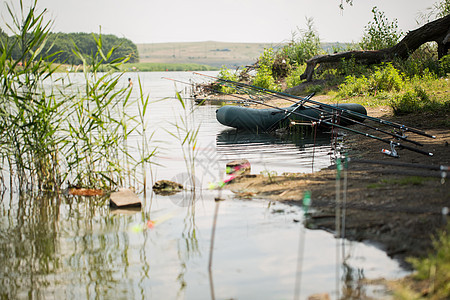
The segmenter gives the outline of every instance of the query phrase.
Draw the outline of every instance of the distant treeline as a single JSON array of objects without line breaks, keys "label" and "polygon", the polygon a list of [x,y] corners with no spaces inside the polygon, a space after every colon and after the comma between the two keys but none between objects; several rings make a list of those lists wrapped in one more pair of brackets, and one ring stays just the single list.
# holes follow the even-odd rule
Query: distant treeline
[{"label": "distant treeline", "polygon": [[[114,46],[116,49],[110,57],[110,61],[122,57],[131,56],[128,62],[133,63],[139,62],[139,54],[136,45],[128,39],[124,38],[120,38],[114,35],[102,35],[87,33],[49,33],[48,39],[43,48],[40,55],[43,57],[56,53],[51,59],[58,63],[77,65],[82,63],[82,59],[74,53],[74,49],[85,57],[91,56],[97,52],[97,44],[96,39],[101,39],[103,53],[107,54]],[[2,43],[8,42],[10,45],[15,43],[11,57],[14,59],[19,59],[22,40],[18,41],[16,36],[7,36],[0,28],[0,36]]]}]

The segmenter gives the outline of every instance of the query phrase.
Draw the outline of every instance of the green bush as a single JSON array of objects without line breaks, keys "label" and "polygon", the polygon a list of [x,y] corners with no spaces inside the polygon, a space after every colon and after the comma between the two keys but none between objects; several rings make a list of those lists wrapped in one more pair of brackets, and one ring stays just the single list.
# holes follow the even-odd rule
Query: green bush
[{"label": "green bush", "polygon": [[295,64],[293,68],[291,70],[286,78],[285,83],[286,81],[286,86],[287,88],[291,88],[300,84],[304,81],[299,77],[304,73],[305,69],[305,65],[300,66],[297,64]]},{"label": "green bush", "polygon": [[314,27],[314,23],[312,18],[307,18],[306,21],[307,30],[299,30],[300,36],[301,37],[297,38],[295,33],[293,34],[291,42],[286,46],[282,48],[281,52],[283,52],[289,61],[294,64],[303,64],[309,59],[316,55],[320,54],[321,50],[320,39],[317,32]]},{"label": "green bush", "polygon": [[263,88],[275,90],[280,90],[276,83],[274,78],[272,69],[274,61],[275,61],[273,48],[266,48],[258,60],[258,68],[257,73],[253,80],[253,85]]},{"label": "green bush", "polygon": [[399,70],[406,76],[410,78],[417,76],[422,76],[426,73],[429,72],[433,73],[437,76],[445,76],[440,63],[437,58],[437,45],[435,42],[431,42],[422,45],[420,48],[415,51],[405,60],[399,59],[395,59],[393,62],[394,66]]},{"label": "green bush", "polygon": [[425,90],[425,89],[419,86],[415,86],[412,90],[409,90],[402,94],[394,96],[390,104],[393,109],[395,115],[401,115],[425,111],[437,111],[443,109],[448,109],[449,104],[445,102],[441,103],[432,100]]},{"label": "green bush", "polygon": [[373,21],[368,24],[365,28],[362,40],[360,43],[361,48],[365,50],[375,50],[387,48],[393,46],[398,43],[402,35],[402,31],[398,31],[398,23],[395,18],[394,21],[390,22],[381,10],[380,12],[377,7],[373,7],[372,11],[373,15]]},{"label": "green bush", "polygon": [[388,63],[376,68],[376,70],[371,77],[370,83],[371,87],[370,86],[371,92],[375,93],[378,91],[393,91],[391,90],[400,91],[404,85],[404,81],[398,70],[390,63]]},{"label": "green bush", "polygon": [[280,90],[279,86],[276,83],[272,75],[272,70],[266,66],[263,66],[258,69],[258,73],[256,75],[253,80],[253,85],[263,88],[267,89],[276,90]]},{"label": "green bush", "polygon": [[347,60],[344,58],[339,64],[337,68],[338,73],[345,76],[351,75],[362,74],[366,73],[368,69],[367,67],[368,66],[361,63],[356,62],[356,61],[353,57]]},{"label": "green bush", "polygon": [[447,230],[440,233],[433,241],[434,252],[428,255],[428,257],[420,259],[416,258],[410,258],[409,260],[417,271],[415,277],[420,280],[425,280],[429,286],[427,290],[430,291],[426,298],[433,299],[450,299],[450,234],[449,236],[450,226],[447,226]]},{"label": "green bush", "polygon": [[338,95],[340,97],[349,97],[356,96],[364,94],[368,92],[369,81],[363,74],[361,77],[357,77],[352,75],[346,77],[345,82],[339,86],[339,90]]},{"label": "green bush", "polygon": [[[220,69],[219,75],[218,73],[218,78],[226,80],[234,81],[238,81],[238,75],[234,72],[224,66]],[[227,94],[230,94],[238,92],[235,86],[229,86],[221,85],[220,88],[220,92]]]},{"label": "green bush", "polygon": [[254,84],[260,86],[268,88],[269,86],[273,89],[279,89],[276,82],[281,80],[291,75],[290,84],[294,84],[294,81],[298,83],[300,82],[299,78],[294,78],[299,76],[295,70],[309,59],[321,52],[320,40],[317,33],[314,28],[313,19],[307,19],[307,29],[303,31],[299,29],[300,35],[298,39],[294,33],[291,42],[287,45],[275,52],[273,48],[265,49],[262,55],[258,58],[257,65],[257,74],[254,80]]},{"label": "green bush", "polygon": [[440,59],[440,65],[442,69],[443,74],[445,77],[445,75],[450,73],[450,55],[446,55]]}]

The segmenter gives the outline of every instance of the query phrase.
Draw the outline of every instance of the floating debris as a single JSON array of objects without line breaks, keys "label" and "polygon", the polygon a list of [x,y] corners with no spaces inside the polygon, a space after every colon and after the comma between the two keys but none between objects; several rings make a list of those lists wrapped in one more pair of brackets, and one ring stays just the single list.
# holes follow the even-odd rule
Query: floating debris
[{"label": "floating debris", "polygon": [[166,180],[158,180],[153,186],[153,190],[156,194],[163,195],[173,195],[179,192],[184,189],[183,185],[172,181]]},{"label": "floating debris", "polygon": [[100,189],[91,189],[83,188],[71,187],[68,192],[69,192],[70,195],[83,196],[102,196],[104,195],[104,191]]},{"label": "floating debris", "polygon": [[110,196],[110,206],[114,208],[134,208],[139,207],[139,209],[142,205],[141,201],[137,195],[132,191],[130,189],[122,188],[117,192],[113,192]]}]

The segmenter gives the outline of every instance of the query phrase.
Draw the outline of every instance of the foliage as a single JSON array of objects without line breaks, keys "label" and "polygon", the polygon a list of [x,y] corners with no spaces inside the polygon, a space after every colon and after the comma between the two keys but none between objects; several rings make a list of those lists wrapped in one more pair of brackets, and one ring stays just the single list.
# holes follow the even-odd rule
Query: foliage
[{"label": "foliage", "polygon": [[198,140],[198,135],[201,125],[200,123],[196,126],[193,118],[194,112],[198,107],[187,107],[187,103],[182,98],[180,94],[176,93],[178,101],[183,108],[183,112],[175,121],[171,123],[175,130],[174,132],[167,130],[166,131],[177,140],[180,144],[184,159],[188,176],[188,178],[184,178],[184,184],[189,184],[190,190],[194,191],[196,188],[195,165],[196,159],[198,152],[197,144]]},{"label": "foliage", "polygon": [[355,96],[362,95],[368,92],[369,80],[363,74],[361,77],[357,77],[353,75],[352,75],[345,77],[345,81],[341,86],[340,84],[339,89],[338,96],[343,97],[351,97]]},{"label": "foliage", "polygon": [[424,12],[420,13],[419,18],[420,22],[425,24],[437,19],[440,18],[447,16],[450,12],[450,1],[448,0],[440,0],[436,2]]},{"label": "foliage", "polygon": [[[218,78],[225,80],[234,81],[238,81],[238,77],[237,73],[230,70],[223,66],[220,70],[219,75],[218,73]],[[236,88],[233,84],[229,86],[221,85],[217,88],[219,88],[221,92],[225,94],[229,94],[236,93]]]},{"label": "foliage", "polygon": [[[36,14],[36,1],[26,12],[20,1],[21,15],[16,17],[8,5],[14,26],[9,27],[14,33],[14,37],[1,42],[0,68],[1,75],[0,88],[0,143],[1,173],[9,172],[11,185],[17,183],[19,190],[58,190],[66,180],[84,187],[114,187],[123,183],[125,170],[131,160],[134,166],[148,162],[154,151],[149,153],[147,144],[142,146],[143,151],[140,158],[130,157],[126,143],[128,134],[137,130],[145,131],[143,122],[148,102],[142,95],[138,100],[139,115],[127,115],[127,107],[130,103],[131,90],[121,86],[122,73],[100,73],[100,68],[106,64],[112,70],[116,70],[130,57],[113,58],[116,47],[104,51],[102,39],[100,35],[94,41],[97,48],[89,58],[81,52],[73,51],[83,63],[84,85],[73,84],[70,77],[65,78],[59,74],[55,79],[53,75],[55,70],[52,61],[57,54],[44,54],[45,46],[49,44],[50,24],[43,21],[44,12]],[[19,50],[16,59],[12,59],[13,52]]]},{"label": "foliage", "polygon": [[314,27],[314,23],[312,18],[306,18],[306,25],[307,29],[305,30],[297,29],[300,34],[299,38],[297,38],[295,33],[293,33],[291,42],[286,46],[282,48],[280,52],[284,53],[290,63],[295,63],[300,65],[305,63],[309,59],[316,55],[320,54],[321,50],[320,39],[316,30]]},{"label": "foliage", "polygon": [[[48,37],[49,23],[43,23],[43,13],[35,14],[35,3],[28,12],[22,11],[21,18],[12,14],[14,26],[8,26],[15,34],[15,41],[12,45],[10,39],[2,40],[1,48],[0,67],[1,76],[0,87],[0,156],[3,162],[7,162],[11,171],[17,174],[18,184],[22,187],[32,184],[42,189],[53,189],[56,182],[60,181],[57,165],[57,154],[60,138],[55,134],[62,120],[58,112],[64,109],[53,94],[47,94],[41,90],[41,83],[52,74],[54,70],[46,60],[51,60],[51,56],[41,56],[42,47]],[[14,49],[19,50],[17,60],[12,60],[11,56]],[[7,4],[8,11],[12,11]],[[1,166],[6,169],[5,165]]]},{"label": "foliage", "polygon": [[[139,62],[139,56],[137,47],[133,42],[125,38],[119,38],[114,35],[106,35],[83,33],[54,33],[48,32],[46,36],[46,41],[42,46],[40,57],[44,58],[51,55],[54,62],[59,63],[64,63],[72,65],[78,65],[83,63],[79,56],[74,53],[75,50],[87,58],[91,56],[97,52],[97,41],[101,40],[103,49],[109,52],[114,49],[109,61],[104,63],[108,63],[122,57],[129,57],[129,63]],[[12,49],[11,57],[16,60],[21,56],[20,36],[14,35],[8,38],[9,45],[15,45]]]},{"label": "foliage", "polygon": [[367,66],[363,64],[356,61],[354,57],[351,57],[353,58],[347,59],[343,58],[342,60],[338,65],[337,70],[339,74],[346,76],[351,75],[363,74],[368,71],[367,70]]},{"label": "foliage", "polygon": [[295,64],[289,73],[285,80],[286,82],[286,88],[291,88],[298,85],[303,81],[300,77],[304,72],[305,70],[305,65],[298,66],[300,65],[296,64]]},{"label": "foliage", "polygon": [[307,21],[307,30],[298,30],[300,34],[298,38],[297,38],[295,33],[293,33],[291,42],[276,51],[272,48],[265,49],[263,53],[259,58],[257,62],[258,68],[253,83],[258,86],[271,89],[279,89],[279,88],[276,82],[282,80],[287,77],[292,77],[288,80],[290,86],[295,80],[296,84],[300,84],[299,73],[299,66],[303,65],[307,60],[320,53],[321,49],[320,44],[320,40],[314,26],[313,20],[310,17]]},{"label": "foliage", "polygon": [[433,239],[433,251],[426,258],[410,258],[409,260],[417,271],[415,274],[415,278],[424,282],[427,283],[428,289],[428,293],[427,297],[430,299],[446,299],[450,298],[450,233],[449,235],[450,227],[448,224],[447,229],[438,234],[439,235]]},{"label": "foliage", "polygon": [[379,67],[375,67],[375,71],[371,73],[367,78],[365,75],[358,77],[354,75],[347,76],[344,83],[339,86],[339,91],[338,95],[341,97],[349,97],[366,94],[369,95],[374,95],[379,92],[400,91],[404,84],[404,80],[401,74],[391,63],[384,64]]},{"label": "foliage", "polygon": [[398,69],[408,77],[411,78],[417,76],[421,76],[426,75],[427,72],[431,72],[439,76],[445,76],[444,72],[440,65],[439,61],[437,59],[437,43],[426,43],[420,47],[405,60],[396,59],[392,62],[396,67]]},{"label": "foliage", "polygon": [[416,85],[411,90],[407,90],[404,94],[395,95],[391,102],[391,106],[393,109],[395,115],[402,115],[412,113],[424,112],[425,111],[443,113],[450,111],[450,103],[449,99],[442,101],[433,100],[423,87]]},{"label": "foliage", "polygon": [[378,91],[392,91],[390,90],[400,91],[404,83],[401,75],[397,69],[391,63],[387,63],[389,64],[384,64],[380,67],[376,67],[376,69],[371,78],[370,84],[370,88],[373,93],[375,93]]},{"label": "foliage", "polygon": [[267,48],[259,58],[258,61],[258,71],[256,75],[253,79],[253,85],[263,88],[275,90],[280,90],[276,83],[272,71],[272,66],[274,61],[273,48]]},{"label": "foliage", "polygon": [[443,75],[446,75],[450,73],[450,55],[446,55],[440,59],[440,65],[442,69]]},{"label": "foliage", "polygon": [[373,15],[373,20],[365,27],[365,31],[363,35],[362,39],[360,43],[361,48],[365,50],[375,50],[387,48],[393,46],[397,44],[402,35],[402,32],[398,30],[398,22],[395,18],[391,23],[384,14],[384,12],[379,11],[377,7],[373,7],[372,11]]},{"label": "foliage", "polygon": [[[312,19],[307,19],[307,30],[298,30],[300,34],[298,38],[296,33],[293,33],[291,42],[276,51],[272,48],[265,48],[263,52],[258,59],[256,65],[256,74],[252,80],[252,84],[264,88],[275,90],[280,90],[280,82],[286,78],[289,87],[297,85],[301,83],[300,73],[306,61],[321,52],[320,40],[314,26]],[[248,75],[247,71],[240,74]]]}]

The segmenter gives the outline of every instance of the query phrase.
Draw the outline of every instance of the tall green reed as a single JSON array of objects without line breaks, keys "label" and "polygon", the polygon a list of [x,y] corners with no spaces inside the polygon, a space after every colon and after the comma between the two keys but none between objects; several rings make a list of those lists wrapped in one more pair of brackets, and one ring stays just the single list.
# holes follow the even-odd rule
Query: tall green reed
[{"label": "tall green reed", "polygon": [[[0,86],[1,90],[0,101],[1,132],[0,136],[2,157],[6,158],[7,164],[2,166],[2,171],[7,168],[11,177],[11,182],[16,181],[20,187],[28,186],[49,189],[55,189],[61,180],[58,170],[57,154],[59,138],[55,133],[61,121],[60,112],[62,104],[56,100],[55,95],[44,91],[42,83],[55,72],[51,62],[54,55],[40,55],[47,39],[51,22],[45,22],[43,18],[45,11],[39,14],[35,11],[36,1],[27,12],[20,0],[21,15],[17,16],[13,13],[11,6],[7,5],[8,10],[13,23],[7,25],[13,36],[1,41],[1,52],[0,65],[1,79]],[[19,58],[15,60],[11,59],[13,51],[19,52]]]},{"label": "tall green reed", "polygon": [[[110,188],[142,182],[131,176],[129,170],[135,170],[137,165],[147,165],[156,150],[151,151],[148,142],[145,122],[149,104],[148,97],[144,97],[142,87],[138,98],[133,96],[132,89],[122,85],[124,72],[117,72],[120,66],[127,61],[128,56],[109,61],[116,48],[104,50],[101,35],[93,37],[97,45],[97,51],[89,56],[83,56],[79,50],[74,51],[83,61],[84,80],[81,86],[71,82],[70,75],[55,74],[54,57],[59,54],[46,55],[41,51],[48,40],[51,22],[44,22],[44,12],[36,13],[36,1],[27,11],[20,0],[20,15],[16,16],[13,9],[7,4],[9,13],[13,21],[8,27],[14,35],[1,41],[0,70],[1,74],[0,87],[0,147],[1,169],[2,176],[9,173],[11,186],[17,186],[19,190],[58,190],[66,181],[83,187]],[[128,137],[135,131],[142,135],[142,145],[139,152],[140,156],[134,155],[135,149],[127,144]],[[12,59],[12,52],[20,49],[20,57],[16,60]],[[130,113],[132,105],[139,105],[138,114]],[[143,175],[134,172],[134,177]],[[60,89],[53,88],[59,84]]]},{"label": "tall green reed", "polygon": [[194,116],[195,108],[186,106],[190,104],[184,101],[180,93],[176,91],[176,96],[178,101],[184,110],[175,121],[171,123],[175,130],[174,132],[167,130],[167,132],[179,141],[183,155],[188,176],[189,177],[187,182],[192,190],[194,191],[196,187],[195,165],[198,152],[197,146],[199,129],[200,131],[201,124],[195,124]]}]

